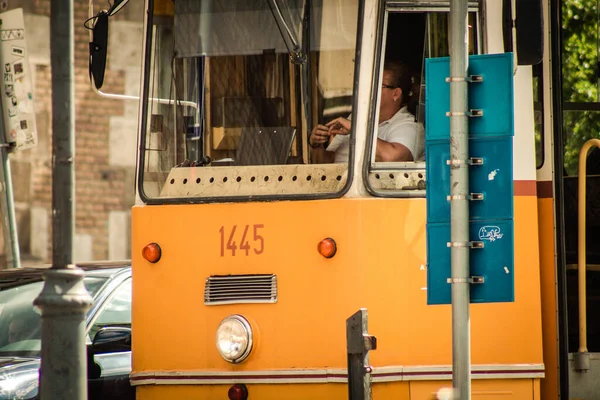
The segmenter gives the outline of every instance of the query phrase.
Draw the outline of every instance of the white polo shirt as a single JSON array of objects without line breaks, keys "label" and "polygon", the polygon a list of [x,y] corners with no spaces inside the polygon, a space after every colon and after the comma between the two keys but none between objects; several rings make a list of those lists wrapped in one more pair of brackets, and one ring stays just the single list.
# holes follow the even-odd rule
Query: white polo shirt
[{"label": "white polo shirt", "polygon": [[[391,143],[399,143],[407,147],[413,156],[413,160],[419,161],[424,159],[424,131],[422,123],[416,123],[414,115],[407,111],[407,107],[403,107],[391,118],[379,124],[377,131],[378,138]],[[335,152],[334,162],[339,163],[348,162],[349,152],[349,135],[336,135],[325,150]]]}]

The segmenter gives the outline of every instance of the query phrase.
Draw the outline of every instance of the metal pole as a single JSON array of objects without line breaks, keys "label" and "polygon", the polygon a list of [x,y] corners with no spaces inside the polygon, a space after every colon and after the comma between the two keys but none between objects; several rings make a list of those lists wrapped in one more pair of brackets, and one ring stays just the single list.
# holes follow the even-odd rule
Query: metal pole
[{"label": "metal pole", "polygon": [[578,352],[574,354],[574,367],[576,371],[583,372],[587,372],[590,368],[590,356],[587,346],[587,285],[586,274],[587,270],[586,245],[586,189],[587,159],[589,150],[594,146],[600,148],[600,139],[590,139],[584,143],[579,154],[578,175],[578,303],[579,325],[579,345]]},{"label": "metal pole", "polygon": [[3,170],[5,187],[6,207],[7,205],[6,214],[7,216],[9,229],[8,230],[10,236],[9,240],[10,252],[8,260],[8,265],[12,264],[13,268],[20,268],[20,253],[16,219],[14,203],[14,194],[13,190],[10,163],[6,146],[0,149],[2,158]]},{"label": "metal pole", "polygon": [[367,309],[362,308],[346,320],[347,352],[348,380],[349,400],[371,400],[372,396],[371,385],[371,376],[372,368],[369,364],[369,357],[368,352],[376,349],[376,338],[368,334],[368,316]]},{"label": "metal pole", "polygon": [[450,190],[451,200],[451,240],[453,245],[451,249],[452,299],[452,320],[453,388],[458,399],[471,400],[470,369],[470,282],[469,256],[470,252],[469,223],[469,204],[468,148],[467,83],[466,79],[468,72],[468,34],[467,29],[468,7],[467,0],[450,0],[450,74],[451,78],[450,87],[450,126],[451,186]]},{"label": "metal pole", "polygon": [[3,116],[2,105],[0,101],[0,173],[4,186],[1,190],[4,196],[0,198],[0,210],[3,216],[2,221],[2,232],[4,239],[7,259],[6,268],[18,268],[21,266],[20,261],[20,252],[14,202],[14,195],[10,165],[9,153],[8,151],[9,145],[6,138],[5,124]]},{"label": "metal pole", "polygon": [[33,303],[41,309],[42,317],[42,357],[40,377],[40,392],[42,400],[79,400],[87,398],[87,379],[85,337],[85,314],[93,302],[83,283],[83,271],[72,264],[74,221],[73,203],[74,195],[74,94],[73,90],[74,78],[74,37],[73,0],[51,0],[51,42],[52,100],[53,163],[52,205],[53,209],[53,266],[44,274],[45,284],[40,296]]},{"label": "metal pole", "polygon": [[20,268],[20,253],[13,195],[14,196],[8,151],[4,133],[4,126],[0,130],[0,134],[2,138],[0,146],[0,164],[3,186],[1,204],[0,208],[4,217],[2,223],[2,230],[5,241],[5,250],[7,258],[6,268]]}]

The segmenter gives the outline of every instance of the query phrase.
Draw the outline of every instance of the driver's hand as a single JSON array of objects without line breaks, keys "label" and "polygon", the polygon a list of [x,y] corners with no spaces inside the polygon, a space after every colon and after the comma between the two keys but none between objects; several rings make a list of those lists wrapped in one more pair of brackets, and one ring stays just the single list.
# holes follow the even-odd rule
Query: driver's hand
[{"label": "driver's hand", "polygon": [[327,126],[318,124],[313,130],[310,135],[309,142],[312,147],[317,147],[324,144],[324,143],[328,142],[330,134]]},{"label": "driver's hand", "polygon": [[347,118],[339,117],[327,123],[326,126],[329,130],[329,133],[333,136],[338,134],[343,135],[349,135],[351,127],[351,123]]}]

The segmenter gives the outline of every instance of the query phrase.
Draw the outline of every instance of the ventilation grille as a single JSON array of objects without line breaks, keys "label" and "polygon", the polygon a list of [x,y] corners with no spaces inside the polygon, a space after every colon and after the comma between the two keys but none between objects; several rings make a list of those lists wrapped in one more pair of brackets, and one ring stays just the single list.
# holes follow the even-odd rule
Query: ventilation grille
[{"label": "ventilation grille", "polygon": [[207,305],[232,304],[241,303],[273,303],[277,302],[277,279],[276,275],[268,274],[263,275],[238,275],[212,276],[206,279],[204,298],[204,303]]}]

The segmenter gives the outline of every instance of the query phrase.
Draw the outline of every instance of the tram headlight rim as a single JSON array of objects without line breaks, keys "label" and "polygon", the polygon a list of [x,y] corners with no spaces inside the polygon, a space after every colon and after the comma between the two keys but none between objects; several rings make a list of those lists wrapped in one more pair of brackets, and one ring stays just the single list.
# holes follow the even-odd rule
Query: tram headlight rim
[{"label": "tram headlight rim", "polygon": [[[228,316],[221,321],[216,331],[215,340],[215,345],[220,356],[226,361],[233,364],[238,364],[245,360],[251,353],[253,346],[253,334],[251,325],[246,318],[238,314],[234,314],[229,316]],[[238,352],[237,356],[231,357],[221,351],[221,341],[226,339],[220,339],[220,334],[226,329],[230,329],[231,324],[237,324],[242,327],[243,332],[245,336],[246,344],[245,348]],[[231,344],[232,339],[229,339]]]}]

